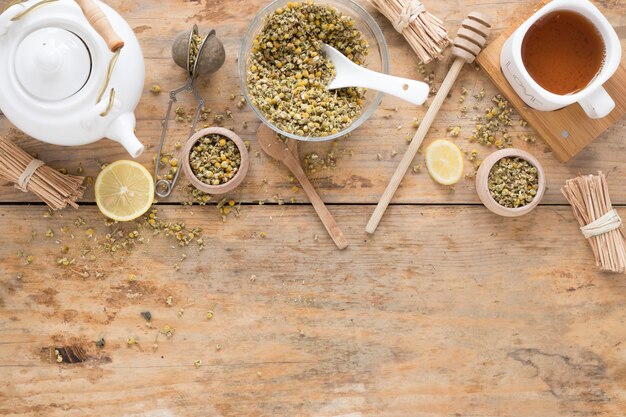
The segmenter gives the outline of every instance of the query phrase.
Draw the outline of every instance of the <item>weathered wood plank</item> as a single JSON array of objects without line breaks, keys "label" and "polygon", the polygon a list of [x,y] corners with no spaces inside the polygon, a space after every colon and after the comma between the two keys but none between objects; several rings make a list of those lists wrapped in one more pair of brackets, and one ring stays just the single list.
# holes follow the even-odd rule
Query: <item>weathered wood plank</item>
[{"label": "weathered wood plank", "polygon": [[[214,207],[159,207],[161,217],[203,227],[208,249],[178,248],[176,240],[152,235],[133,223],[122,226],[123,235],[136,229],[149,241],[127,254],[107,255],[97,248],[95,262],[80,250],[88,244],[97,247],[109,230],[93,205],[43,218],[44,207],[0,206],[0,225],[6,241],[0,248],[0,415],[39,416],[125,415],[130,416],[400,416],[618,416],[626,410],[623,357],[625,284],[621,277],[595,273],[592,255],[567,207],[543,207],[522,219],[500,219],[480,207],[391,207],[376,237],[362,231],[372,207],[359,205],[330,207],[352,245],[346,252],[337,252],[309,206],[243,206],[241,217],[223,223]],[[234,57],[248,21],[266,1],[244,0],[141,2],[114,0],[109,3],[122,12],[138,35],[146,56],[147,73],[144,97],[138,109],[138,134],[152,148],[139,160],[150,167],[167,95],[154,96],[147,91],[154,82],[168,90],[182,83],[184,74],[169,59],[170,40],[193,23],[216,28],[228,51],[228,64],[201,88],[215,113],[231,107],[235,119],[228,123],[252,143],[253,159],[248,183],[232,196],[239,201],[306,199],[293,191],[285,170],[254,154],[256,122],[250,109],[238,110],[228,96],[239,91]],[[311,175],[327,203],[376,203],[397,163],[390,152],[403,152],[413,117],[422,117],[425,112],[387,97],[373,118],[353,136],[337,144],[304,144],[302,153],[336,151],[338,167]],[[569,164],[561,166],[540,141],[533,146],[514,141],[540,157],[546,168],[550,187],[544,203],[563,203],[557,190],[567,177],[600,169],[608,172],[614,202],[625,204],[624,119]],[[126,157],[119,146],[105,142],[70,150],[20,138],[7,121],[0,118],[0,134],[11,136],[52,165],[74,171],[81,162],[86,175],[97,175],[99,164]],[[459,88],[465,85],[470,97],[485,86],[488,98],[497,93],[481,72],[467,68],[435,125],[429,140],[445,136],[447,127],[458,124],[463,130],[456,142],[485,156],[489,150],[466,142],[474,122],[459,118]],[[476,203],[472,182],[462,182],[453,193],[432,183],[426,173],[408,176],[395,199],[399,203]],[[429,3],[428,9],[448,22],[452,31],[471,9],[495,17],[495,33],[508,26],[510,17],[525,2],[477,0],[463,4],[449,0]],[[377,14],[391,48],[393,73],[418,78],[417,62],[399,35]],[[626,4],[620,0],[601,0],[600,4],[626,44]],[[88,359],[82,364],[57,363],[47,348],[80,345]],[[1,201],[32,201],[32,197],[2,185]],[[166,324],[176,329],[171,340],[160,334],[154,351],[155,338]],[[187,127],[177,125],[170,143],[185,138]],[[77,259],[77,264],[66,268],[56,264],[60,258]],[[446,71],[446,64],[431,67],[440,81]],[[151,329],[140,315],[143,310],[153,313]],[[101,336],[107,341],[102,350],[92,343]],[[170,200],[186,201],[182,188]],[[513,137],[528,132],[516,125]],[[129,274],[137,274],[137,282],[129,282]],[[391,120],[383,117],[395,107]],[[86,223],[74,225],[79,215]],[[139,344],[126,345],[133,336]],[[50,228],[55,238],[44,237]],[[85,201],[94,200],[90,189]]]},{"label": "weathered wood plank", "polygon": [[[626,288],[623,277],[595,273],[591,253],[567,207],[543,207],[523,219],[501,219],[480,208],[392,206],[375,237],[366,236],[361,226],[370,214],[369,206],[332,207],[352,246],[337,252],[309,206],[244,206],[241,217],[223,224],[214,209],[161,208],[161,217],[203,227],[208,248],[203,253],[192,247],[171,249],[172,240],[157,235],[125,257],[98,254],[95,263],[80,259],[80,247],[102,237],[108,230],[94,206],[80,209],[85,225],[74,225],[78,213],[68,212],[44,220],[41,207],[0,207],[0,226],[7,242],[0,249],[0,415],[39,416],[129,415],[134,416],[338,416],[565,416],[618,416],[626,409],[623,360],[625,339],[623,301]],[[84,345],[88,360],[82,364],[54,363],[40,349],[70,344]],[[87,279],[55,263],[59,255],[79,259],[73,269],[91,271]],[[156,352],[152,347],[158,333],[167,324],[176,329],[171,340],[160,334]],[[153,328],[147,327],[140,311],[151,311]],[[106,347],[98,350],[92,341],[104,336]],[[49,227],[56,233],[53,239],[43,236]],[[139,344],[127,346],[127,338],[135,337]],[[129,273],[137,273],[137,282],[128,282]],[[33,255],[32,265],[23,265],[27,255]],[[87,228],[94,228],[93,238],[86,238]],[[123,228],[125,233],[137,227],[130,223]],[[205,317],[208,309],[215,313],[210,321]],[[60,253],[64,243],[70,248],[67,254]],[[173,296],[172,307],[166,305],[166,297]],[[200,368],[193,367],[196,359],[203,360]]]},{"label": "weathered wood plank", "polygon": [[[177,68],[170,58],[170,44],[176,33],[197,22],[206,27],[215,27],[227,49],[227,63],[213,78],[201,82],[201,89],[214,113],[223,112],[228,106],[233,112],[234,119],[226,123],[251,142],[253,149],[257,148],[254,134],[258,123],[250,109],[239,110],[229,98],[230,93],[240,93],[236,64],[240,41],[251,18],[265,1],[155,2],[131,2],[122,0],[109,2],[122,13],[137,33],[145,53],[147,72],[143,98],[137,110],[139,137],[151,148],[140,160],[148,165],[160,136],[160,121],[165,109],[167,94],[154,96],[147,90],[156,82],[166,91],[184,83],[184,71]],[[324,155],[333,148],[337,158],[337,169],[312,173],[313,181],[325,201],[331,203],[375,203],[389,180],[406,145],[406,136],[413,133],[412,118],[422,118],[426,109],[413,107],[391,98],[386,98],[374,117],[351,137],[341,140],[336,149],[330,144],[302,144],[302,155],[314,152]],[[530,150],[545,164],[549,187],[544,203],[564,203],[558,190],[564,180],[577,174],[602,170],[617,178],[626,175],[626,164],[623,159],[626,121],[622,120],[567,165],[560,165],[541,140],[534,145],[528,145],[518,138],[514,142],[515,146]],[[469,144],[465,138],[470,135],[475,124],[470,119],[488,105],[486,101],[497,92],[482,72],[466,67],[425,143],[447,136],[446,128],[458,125],[462,128],[460,137],[453,140],[466,150],[476,149],[482,158],[492,150],[476,144]],[[42,143],[20,139],[20,143],[49,163],[73,171],[82,163],[86,175],[97,175],[98,161],[107,162],[127,157],[121,147],[106,141],[70,150]],[[463,180],[452,194],[447,188],[438,186],[424,173],[407,176],[394,201],[398,203],[477,203],[472,180]],[[264,156],[253,158],[250,176],[235,197],[247,202],[270,199],[275,195],[305,201],[304,195],[293,194],[285,171],[266,161]],[[433,2],[427,6],[434,14],[444,18],[453,33],[463,16],[475,9],[494,18],[494,35],[507,26],[513,12],[529,2],[517,1],[496,3],[482,0],[463,4],[456,2]],[[375,14],[386,35],[391,51],[393,73],[401,76],[419,78],[417,61],[402,38],[382,16]],[[626,5],[620,1],[606,0],[600,3],[625,44],[626,40]],[[11,202],[34,201],[33,197],[3,185],[0,189],[0,199]],[[626,182],[611,181],[616,202],[626,203]],[[470,109],[467,118],[460,118],[459,90],[462,85],[469,90],[468,99],[464,104]],[[174,126],[169,142],[171,148],[176,140],[184,140],[188,133],[185,125]],[[447,70],[447,60],[443,63],[430,65],[438,84]],[[0,117],[0,134],[16,137],[8,121]],[[515,125],[511,132],[516,138],[531,131]],[[487,99],[479,103],[473,97],[484,86]],[[182,201],[186,199],[182,186],[171,201]],[[193,106],[190,97],[183,97],[179,103],[186,108]],[[93,193],[87,192],[86,201],[93,201]],[[244,121],[250,123],[247,131],[241,127]],[[394,158],[390,157],[394,150],[400,153]],[[384,116],[391,113],[393,117],[387,120]],[[398,107],[398,112],[386,110]],[[419,155],[415,163],[422,162]],[[475,104],[479,110],[471,110]],[[8,2],[2,0],[0,7]]]}]

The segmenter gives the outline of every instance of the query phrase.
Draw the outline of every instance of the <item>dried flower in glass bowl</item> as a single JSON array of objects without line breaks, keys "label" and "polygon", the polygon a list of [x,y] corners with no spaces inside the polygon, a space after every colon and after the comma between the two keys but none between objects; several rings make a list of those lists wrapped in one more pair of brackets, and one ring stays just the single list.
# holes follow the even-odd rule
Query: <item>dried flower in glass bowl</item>
[{"label": "dried flower in glass bowl", "polygon": [[303,141],[322,141],[336,139],[353,131],[372,115],[382,98],[382,92],[371,91],[366,93],[363,89],[351,88],[330,91],[325,88],[334,76],[334,65],[322,54],[322,44],[326,43],[334,47],[354,62],[378,72],[389,73],[389,55],[382,30],[365,9],[352,0],[321,0],[313,2],[303,1],[275,0],[257,14],[251,23],[242,43],[238,63],[241,87],[246,100],[262,121],[276,132],[286,137]]}]

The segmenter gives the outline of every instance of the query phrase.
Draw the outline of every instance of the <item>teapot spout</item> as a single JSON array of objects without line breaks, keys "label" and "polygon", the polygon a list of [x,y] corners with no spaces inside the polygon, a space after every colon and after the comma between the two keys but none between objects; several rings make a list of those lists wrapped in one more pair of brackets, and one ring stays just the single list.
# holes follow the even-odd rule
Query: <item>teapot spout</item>
[{"label": "teapot spout", "polygon": [[108,128],[105,136],[110,139],[120,143],[133,158],[137,158],[144,150],[144,145],[139,141],[134,132],[136,124],[136,120],[133,113],[126,113],[118,117]]}]

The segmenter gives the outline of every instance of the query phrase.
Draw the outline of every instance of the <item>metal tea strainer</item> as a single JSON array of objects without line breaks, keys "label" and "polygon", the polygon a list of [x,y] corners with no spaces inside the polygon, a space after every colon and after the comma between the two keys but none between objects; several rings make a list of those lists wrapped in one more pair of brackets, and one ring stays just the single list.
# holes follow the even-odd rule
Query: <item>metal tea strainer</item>
[{"label": "metal tea strainer", "polygon": [[[156,161],[155,176],[155,193],[158,197],[165,198],[171,194],[181,170],[177,170],[172,179],[159,178],[159,170],[163,148],[167,134],[172,107],[178,94],[182,92],[191,92],[197,100],[198,105],[191,125],[190,137],[194,134],[200,113],[205,104],[195,85],[195,81],[199,75],[212,73],[216,71],[223,65],[225,58],[224,46],[215,35],[215,30],[209,31],[204,37],[200,37],[197,25],[194,25],[190,32],[184,32],[178,35],[172,47],[172,55],[176,64],[187,71],[188,75],[187,82],[181,87],[171,91],[168,105],[163,124],[162,132]],[[193,53],[195,57],[192,65]]]}]

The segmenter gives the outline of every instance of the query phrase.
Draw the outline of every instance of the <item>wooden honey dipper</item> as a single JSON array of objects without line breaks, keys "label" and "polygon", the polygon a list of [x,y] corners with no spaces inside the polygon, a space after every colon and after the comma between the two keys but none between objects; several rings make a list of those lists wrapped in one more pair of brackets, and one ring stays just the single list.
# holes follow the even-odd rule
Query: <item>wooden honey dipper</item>
[{"label": "wooden honey dipper", "polygon": [[453,42],[452,55],[457,56],[425,116],[379,202],[366,227],[367,233],[373,234],[376,229],[396,191],[410,166],[443,103],[465,64],[472,63],[484,47],[491,27],[484,15],[472,11],[462,23],[462,26]]}]

